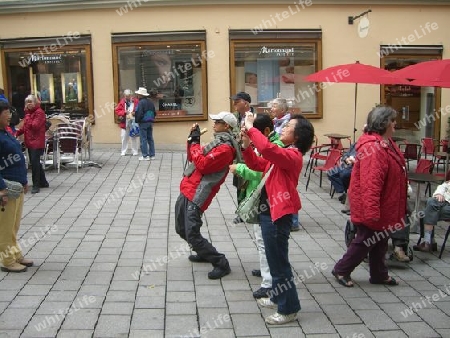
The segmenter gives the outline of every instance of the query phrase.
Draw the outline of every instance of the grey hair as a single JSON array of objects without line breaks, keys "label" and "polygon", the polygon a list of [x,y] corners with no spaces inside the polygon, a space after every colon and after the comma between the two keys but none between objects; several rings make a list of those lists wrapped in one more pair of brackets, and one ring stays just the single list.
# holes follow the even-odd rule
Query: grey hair
[{"label": "grey hair", "polygon": [[388,126],[391,121],[396,119],[398,112],[391,107],[387,106],[378,106],[373,109],[368,115],[367,120],[367,125],[365,128],[365,132],[373,132],[381,135],[385,134]]},{"label": "grey hair", "polygon": [[276,98],[272,101],[272,105],[275,104],[284,111],[287,111],[288,109],[288,105],[286,99],[280,98]]},{"label": "grey hair", "polygon": [[125,96],[130,95],[132,95],[132,91],[129,89],[125,89],[123,93]]},{"label": "grey hair", "polygon": [[38,101],[38,100],[37,96],[33,94],[29,94],[25,99],[25,103],[27,100],[31,100],[33,103],[37,103]]}]

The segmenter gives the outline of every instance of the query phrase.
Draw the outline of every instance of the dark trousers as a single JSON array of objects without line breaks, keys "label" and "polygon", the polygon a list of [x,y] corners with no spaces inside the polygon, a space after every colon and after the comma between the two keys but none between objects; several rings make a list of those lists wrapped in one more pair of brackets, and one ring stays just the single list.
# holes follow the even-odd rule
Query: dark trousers
[{"label": "dark trousers", "polygon": [[149,122],[145,122],[147,123],[139,123],[140,135],[141,148],[142,156],[145,157],[154,157],[155,155],[155,148],[153,136],[153,123]]},{"label": "dark trousers", "polygon": [[406,253],[407,249],[407,248],[409,244],[410,224],[408,218],[406,218],[406,226],[402,229],[398,231],[393,231],[391,234],[392,242],[393,246],[402,247]]},{"label": "dark trousers", "polygon": [[202,211],[197,205],[190,201],[182,194],[180,194],[176,202],[175,209],[175,228],[178,235],[182,238],[187,241],[193,251],[195,251],[201,258],[205,259],[215,267],[228,268],[228,261],[224,254],[219,253],[213,245],[201,235],[200,230],[202,223],[201,216],[202,218]]},{"label": "dark trousers", "polygon": [[377,232],[361,224],[356,226],[357,232],[355,239],[351,243],[343,257],[335,265],[334,270],[338,275],[345,276],[349,276],[358,265],[362,262],[369,252],[369,263],[370,275],[372,282],[381,282],[388,279],[388,270],[385,261],[385,256],[387,252],[388,246],[389,235],[384,232]]},{"label": "dark trousers", "polygon": [[328,177],[332,185],[337,193],[343,193],[347,190],[349,186],[352,169],[353,168],[346,168],[338,167],[338,169],[336,170],[330,171],[331,173],[332,174],[328,173]]},{"label": "dark trousers", "polygon": [[259,219],[265,248],[266,256],[272,278],[272,283],[271,300],[278,305],[278,313],[285,315],[296,313],[301,309],[298,297],[296,286],[293,280],[293,276],[289,260],[288,251],[289,239],[292,222],[292,215],[286,215],[272,223],[271,215],[260,214]]},{"label": "dark trousers", "polygon": [[45,173],[40,161],[40,157],[42,156],[44,149],[28,149],[29,159],[30,157],[30,163],[32,167],[32,177],[33,187],[37,187],[38,188],[47,185],[48,183],[45,176]]}]

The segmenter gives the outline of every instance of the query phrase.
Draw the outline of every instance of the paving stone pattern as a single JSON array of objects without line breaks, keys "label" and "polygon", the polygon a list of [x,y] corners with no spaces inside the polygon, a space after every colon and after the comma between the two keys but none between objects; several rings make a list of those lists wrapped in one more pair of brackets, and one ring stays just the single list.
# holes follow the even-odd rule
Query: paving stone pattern
[{"label": "paving stone pattern", "polygon": [[[291,234],[290,255],[302,307],[297,321],[280,327],[265,325],[264,318],[274,310],[259,308],[251,293],[259,287],[260,279],[251,275],[251,270],[259,267],[252,226],[233,224],[236,192],[230,175],[204,216],[203,235],[211,240],[218,250],[225,253],[230,262],[232,273],[221,280],[209,280],[206,273],[212,269],[210,264],[201,263],[193,264],[187,258],[190,251],[174,230],[174,205],[178,194],[185,158],[182,152],[160,152],[154,161],[139,162],[136,156],[121,157],[116,149],[99,149],[94,152],[95,161],[103,164],[102,168],[81,168],[78,174],[74,169],[47,172],[50,187],[35,195],[27,194],[19,237],[24,253],[35,261],[35,266],[20,274],[0,273],[0,337],[215,337],[450,337],[450,282],[450,253],[446,251],[441,261],[436,254],[415,253],[414,261],[407,265],[389,261],[390,273],[400,281],[400,287],[390,287],[368,284],[368,265],[363,263],[352,275],[356,285],[353,289],[340,286],[330,274],[334,264],[343,254],[345,250],[343,230],[347,219],[340,211],[343,207],[337,199],[329,197],[329,183],[325,177],[322,189],[318,185],[318,175],[313,175],[309,190],[305,192],[306,178],[302,176],[298,187],[303,205],[300,215],[303,230]],[[438,244],[442,242],[445,227],[439,226],[436,231]],[[414,302],[417,310],[405,313]],[[411,246],[417,238],[418,234],[411,234]]]}]

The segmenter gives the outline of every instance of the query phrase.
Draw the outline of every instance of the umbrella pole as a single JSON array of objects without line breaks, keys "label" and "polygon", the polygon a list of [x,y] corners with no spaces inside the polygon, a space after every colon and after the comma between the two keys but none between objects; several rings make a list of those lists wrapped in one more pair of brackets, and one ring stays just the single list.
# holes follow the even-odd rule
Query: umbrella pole
[{"label": "umbrella pole", "polygon": [[357,131],[356,127],[356,123],[357,107],[357,88],[358,84],[356,82],[355,87],[355,101],[354,116],[353,139],[353,143],[357,142],[356,141],[356,131]]}]

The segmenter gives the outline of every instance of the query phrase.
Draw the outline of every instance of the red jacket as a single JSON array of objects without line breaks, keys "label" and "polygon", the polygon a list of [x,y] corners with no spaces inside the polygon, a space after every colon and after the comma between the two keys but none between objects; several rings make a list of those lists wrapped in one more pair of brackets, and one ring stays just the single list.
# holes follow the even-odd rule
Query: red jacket
[{"label": "red jacket", "polygon": [[379,134],[363,134],[357,142],[356,148],[357,152],[357,160],[352,171],[350,185],[349,196],[351,203],[351,221],[356,224],[360,223],[368,227],[373,230],[380,231],[391,228],[393,230],[397,223],[399,227],[404,227],[403,220],[406,214],[407,198],[407,176],[405,166],[405,161],[402,154],[396,144],[392,140],[386,141]]},{"label": "red jacket", "polygon": [[301,208],[301,203],[297,188],[299,177],[302,169],[303,157],[302,153],[295,147],[281,148],[277,145],[270,142],[260,131],[255,128],[251,128],[248,132],[249,137],[262,157],[257,156],[251,147],[247,147],[243,152],[243,156],[248,167],[253,170],[266,173],[269,169],[272,163],[274,166],[265,184],[270,206],[270,210],[272,221],[275,221],[285,215],[298,213]]},{"label": "red jacket", "polygon": [[45,149],[45,136],[46,128],[45,130],[46,115],[44,111],[40,108],[40,104],[36,103],[35,107],[31,110],[25,109],[25,115],[23,127],[17,131],[16,136],[24,135],[25,146],[30,149]]},{"label": "red jacket", "polygon": [[[122,117],[126,117],[127,113],[128,113],[126,107],[126,99],[124,98],[122,98],[118,104],[115,110],[117,116]],[[134,103],[133,110],[134,112],[137,107],[138,103],[139,102],[137,98],[132,98],[131,101]],[[124,122],[120,122],[119,124],[120,128],[125,129],[126,127],[126,119]]]},{"label": "red jacket", "polygon": [[187,153],[189,161],[195,164],[195,171],[189,176],[185,176],[180,183],[180,191],[186,198],[194,203],[203,211],[208,208],[212,200],[219,190],[221,185],[224,181],[229,171],[229,165],[233,163],[236,151],[230,144],[224,143],[212,149],[206,156],[203,153],[203,148],[198,144],[188,145]]}]

